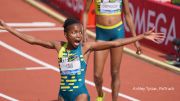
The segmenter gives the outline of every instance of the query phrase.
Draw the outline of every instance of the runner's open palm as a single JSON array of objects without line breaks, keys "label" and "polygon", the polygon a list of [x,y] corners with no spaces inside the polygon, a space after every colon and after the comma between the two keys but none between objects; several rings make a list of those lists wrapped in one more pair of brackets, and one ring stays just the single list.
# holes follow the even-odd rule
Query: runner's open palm
[{"label": "runner's open palm", "polygon": [[163,33],[158,33],[152,32],[155,30],[153,29],[149,31],[144,33],[146,39],[150,40],[156,43],[160,43],[164,41],[163,40],[165,39],[165,34]]},{"label": "runner's open palm", "polygon": [[4,30],[5,28],[5,22],[4,21],[0,19],[0,29]]}]

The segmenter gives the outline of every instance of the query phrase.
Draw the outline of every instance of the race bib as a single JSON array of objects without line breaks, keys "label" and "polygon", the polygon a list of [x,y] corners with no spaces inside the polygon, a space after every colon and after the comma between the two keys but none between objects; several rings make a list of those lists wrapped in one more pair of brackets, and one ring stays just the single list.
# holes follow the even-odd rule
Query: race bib
[{"label": "race bib", "polygon": [[73,60],[66,58],[62,58],[63,61],[60,63],[60,68],[61,66],[60,70],[61,68],[61,73],[64,75],[76,74],[77,73],[80,71],[81,66],[80,62],[79,57],[74,58]]},{"label": "race bib", "polygon": [[118,3],[100,3],[100,11],[106,11],[110,10],[111,11],[115,11],[120,9],[120,4]]}]

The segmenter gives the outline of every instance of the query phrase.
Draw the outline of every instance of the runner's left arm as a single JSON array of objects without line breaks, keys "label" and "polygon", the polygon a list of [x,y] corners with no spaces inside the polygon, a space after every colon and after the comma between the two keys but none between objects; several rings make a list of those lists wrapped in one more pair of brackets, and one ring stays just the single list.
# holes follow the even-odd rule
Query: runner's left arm
[{"label": "runner's left arm", "polygon": [[164,33],[156,33],[152,32],[155,30],[153,29],[137,36],[129,38],[115,40],[115,41],[98,42],[91,42],[85,43],[85,46],[88,47],[85,53],[88,51],[94,51],[103,50],[107,49],[112,48],[123,46],[134,42],[145,38],[146,39],[154,42],[157,43],[161,42],[163,39],[164,41],[165,35]]}]

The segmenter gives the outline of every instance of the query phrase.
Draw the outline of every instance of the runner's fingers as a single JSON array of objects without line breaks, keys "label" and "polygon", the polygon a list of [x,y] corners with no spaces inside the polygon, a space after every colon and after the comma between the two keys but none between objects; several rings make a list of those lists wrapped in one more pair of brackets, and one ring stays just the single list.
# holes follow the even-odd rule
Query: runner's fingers
[{"label": "runner's fingers", "polygon": [[4,21],[0,19],[0,25],[3,25]]},{"label": "runner's fingers", "polygon": [[155,28],[153,28],[149,31],[150,33],[154,32]]},{"label": "runner's fingers", "polygon": [[160,41],[156,40],[154,40],[152,41],[158,44],[160,44]]},{"label": "runner's fingers", "polygon": [[155,40],[151,40],[155,43],[157,43],[157,41]]},{"label": "runner's fingers", "polygon": [[155,33],[158,35],[166,35],[163,33]]},{"label": "runner's fingers", "polygon": [[156,40],[164,40],[164,38],[158,37],[156,38],[154,39]]},{"label": "runner's fingers", "polygon": [[1,26],[0,25],[0,29],[4,30],[5,28]]},{"label": "runner's fingers", "polygon": [[165,39],[160,39],[162,38],[158,39],[154,39],[154,42],[158,44],[162,43],[164,40]]},{"label": "runner's fingers", "polygon": [[5,26],[7,24],[2,20],[0,18],[0,26]]},{"label": "runner's fingers", "polygon": [[4,30],[6,25],[6,23],[2,20],[0,18],[0,29]]},{"label": "runner's fingers", "polygon": [[165,37],[163,36],[160,36],[156,37],[156,39],[165,39]]},{"label": "runner's fingers", "polygon": [[152,35],[161,36],[165,36],[165,34],[163,33],[152,33]]},{"label": "runner's fingers", "polygon": [[150,40],[154,41],[152,42],[159,43],[158,41],[159,40],[155,38]]},{"label": "runner's fingers", "polygon": [[163,34],[156,34],[155,37],[158,38],[165,38],[165,35]]}]

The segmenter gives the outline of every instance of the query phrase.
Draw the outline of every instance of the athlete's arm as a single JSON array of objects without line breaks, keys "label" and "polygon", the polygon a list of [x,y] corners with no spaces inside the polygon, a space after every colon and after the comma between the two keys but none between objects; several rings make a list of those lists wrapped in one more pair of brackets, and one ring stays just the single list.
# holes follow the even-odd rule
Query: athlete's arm
[{"label": "athlete's arm", "polygon": [[86,43],[85,46],[88,47],[86,51],[95,51],[107,49],[111,48],[118,47],[129,44],[134,42],[145,38],[146,39],[154,42],[157,43],[162,42],[160,41],[164,40],[165,36],[165,34],[161,33],[156,33],[152,32],[155,30],[151,30],[149,31],[134,37],[122,39],[119,39],[114,41],[98,42],[94,42]]},{"label": "athlete's arm", "polygon": [[11,27],[7,25],[4,21],[0,20],[0,29],[6,30],[17,37],[26,42],[33,45],[38,45],[48,48],[55,49],[56,47],[56,42],[53,42],[41,40],[29,35],[25,34],[22,33]]},{"label": "athlete's arm", "polygon": [[[129,5],[129,0],[123,0],[123,8],[124,14],[128,27],[129,28],[131,33],[132,33],[133,36],[136,36],[135,27],[133,21],[132,16],[130,12]],[[137,49],[137,51],[141,51],[139,42],[137,41],[136,40],[135,45]],[[137,53],[142,54],[140,52]]]},{"label": "athlete's arm", "polygon": [[90,9],[90,7],[92,3],[93,0],[86,0],[86,2],[84,12],[82,18],[83,16],[82,20],[83,18],[83,23],[82,21],[84,30],[83,37],[83,42],[86,42],[87,41],[87,37],[88,37],[86,33],[87,25],[88,17],[88,13]]}]

